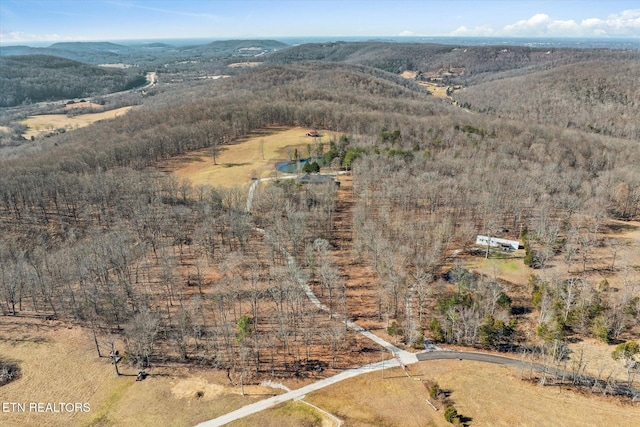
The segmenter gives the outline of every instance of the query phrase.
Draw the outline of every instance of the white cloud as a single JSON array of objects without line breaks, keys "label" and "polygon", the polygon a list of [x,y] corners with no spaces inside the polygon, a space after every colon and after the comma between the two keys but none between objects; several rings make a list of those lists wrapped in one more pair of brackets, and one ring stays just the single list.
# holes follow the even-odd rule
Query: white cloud
[{"label": "white cloud", "polygon": [[398,34],[398,36],[403,37],[408,37],[417,36],[415,35],[417,34],[412,31],[408,30],[404,30]]},{"label": "white cloud", "polygon": [[489,26],[485,25],[483,26],[479,26],[469,29],[464,26],[459,27],[451,33],[451,36],[481,36],[488,37],[496,35],[494,30]]},{"label": "white cloud", "polygon": [[619,14],[613,14],[604,19],[594,17],[577,22],[573,20],[563,20],[553,19],[546,14],[542,13],[537,14],[526,20],[521,20],[497,30],[487,25],[475,27],[471,29],[461,26],[449,34],[453,36],[506,36],[553,37],[640,37],[640,9],[624,10]]},{"label": "white cloud", "polygon": [[550,22],[550,17],[545,14],[537,14],[527,20],[522,20],[504,27],[502,31],[504,35],[522,36],[525,35],[538,36],[545,35],[548,23]]}]

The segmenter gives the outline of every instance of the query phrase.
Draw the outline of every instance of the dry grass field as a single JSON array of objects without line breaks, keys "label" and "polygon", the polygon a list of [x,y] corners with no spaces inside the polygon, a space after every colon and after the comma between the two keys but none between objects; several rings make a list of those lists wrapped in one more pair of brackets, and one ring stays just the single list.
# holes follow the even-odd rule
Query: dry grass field
[{"label": "dry grass field", "polygon": [[[447,92],[448,88],[447,86],[441,86],[437,84],[428,82],[420,81],[415,82],[423,87],[430,93],[434,96],[443,99],[448,98]],[[401,73],[401,77],[409,80],[413,80],[417,77],[418,73],[417,71],[410,71],[408,70]]]},{"label": "dry grass field", "polygon": [[[384,380],[380,371],[350,379],[308,395],[305,400],[340,418],[345,426],[448,426],[441,411],[435,411],[425,402],[429,395],[423,381],[436,381],[442,389],[450,393],[450,397],[459,413],[464,417],[469,425],[488,426],[634,426],[640,414],[640,407],[623,404],[606,398],[587,396],[554,387],[545,387],[520,379],[521,372],[517,369],[466,361],[429,361],[410,366],[409,370],[413,378],[407,378],[400,369],[386,370]],[[263,425],[267,426],[334,425],[318,413],[304,417],[306,424],[300,422],[302,409],[289,404],[271,409],[231,424],[235,426]]]},{"label": "dry grass field", "polygon": [[60,129],[71,130],[87,126],[97,121],[111,119],[127,113],[132,107],[130,106],[99,113],[80,114],[73,116],[68,116],[64,114],[38,115],[30,117],[22,122],[28,129],[23,135],[24,139],[29,139],[33,136],[37,138],[56,131],[56,129]]},{"label": "dry grass field", "polygon": [[[217,165],[213,164],[211,149],[200,150],[171,160],[162,165],[162,169],[173,172],[177,177],[190,180],[194,185],[203,184],[222,187],[249,186],[251,179],[272,176],[276,175],[275,162],[289,160],[289,155],[297,148],[302,157],[307,157],[308,145],[313,144],[313,138],[306,136],[307,129],[298,127],[290,129],[278,128],[268,129],[261,133],[257,133],[237,143],[220,146],[220,152],[216,158]],[[323,131],[319,143],[327,144],[334,135],[329,132]]]},{"label": "dry grass field", "polygon": [[228,67],[233,68],[252,68],[258,66],[262,64],[262,62],[240,62],[238,63],[232,63],[228,65]]},{"label": "dry grass field", "polygon": [[[191,370],[179,367],[157,366],[148,371],[150,375],[145,381],[135,382],[135,369],[121,364],[123,376],[117,377],[108,359],[98,357],[90,335],[81,328],[68,326],[60,322],[35,319],[0,317],[0,357],[17,361],[21,369],[21,378],[0,388],[0,402],[26,403],[26,412],[0,412],[0,426],[39,426],[155,426],[160,425],[189,426],[220,415],[254,401],[280,393],[280,390],[253,385],[245,387],[246,396],[242,397],[240,387],[230,385],[225,373],[213,370]],[[42,403],[72,402],[88,403],[91,411],[82,413],[43,413],[29,412],[29,402]]]},{"label": "dry grass field", "polygon": [[[580,394],[555,387],[543,387],[537,384],[521,380],[521,372],[517,369],[475,362],[457,361],[436,361],[421,363],[411,369],[423,373],[422,378],[438,382],[441,387],[452,392],[451,397],[459,413],[472,419],[471,425],[488,426],[633,426],[640,415],[640,407],[622,404],[615,400],[588,395],[584,396]],[[439,424],[442,414],[437,414]]]},{"label": "dry grass field", "polygon": [[78,102],[66,104],[64,108],[67,111],[71,111],[79,109],[90,109],[95,112],[99,112],[104,110],[104,106],[99,104],[87,101],[82,102]]},{"label": "dry grass field", "polygon": [[417,82],[419,85],[424,87],[434,96],[439,98],[443,98],[443,99],[448,97],[447,92],[448,87],[444,86],[440,86],[436,84],[432,83],[424,82]]}]

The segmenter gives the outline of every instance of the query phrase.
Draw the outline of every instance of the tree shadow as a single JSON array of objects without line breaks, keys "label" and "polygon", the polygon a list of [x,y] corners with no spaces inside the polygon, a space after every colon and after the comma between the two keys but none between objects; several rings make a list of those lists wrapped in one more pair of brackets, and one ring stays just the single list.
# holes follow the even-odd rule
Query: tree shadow
[{"label": "tree shadow", "polygon": [[45,337],[37,336],[24,335],[21,337],[8,337],[0,336],[0,342],[6,342],[12,344],[10,345],[15,345],[19,343],[27,343],[42,344],[51,342],[51,340]]},{"label": "tree shadow", "polygon": [[458,418],[460,422],[463,426],[469,426],[473,419],[474,418],[463,415],[458,415]]},{"label": "tree shadow", "polygon": [[521,306],[512,306],[511,309],[511,314],[514,315],[523,315],[527,314],[531,312],[531,310],[529,307]]}]

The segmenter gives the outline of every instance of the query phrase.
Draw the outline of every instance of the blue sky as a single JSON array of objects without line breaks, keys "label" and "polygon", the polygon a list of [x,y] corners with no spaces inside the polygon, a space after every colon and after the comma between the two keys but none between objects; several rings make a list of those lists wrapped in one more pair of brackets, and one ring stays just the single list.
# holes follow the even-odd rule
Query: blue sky
[{"label": "blue sky", "polygon": [[238,0],[66,0],[0,0],[0,43],[25,43],[41,41],[63,41],[197,38],[221,39],[244,38],[384,36],[492,36],[553,37],[640,37],[640,1],[604,0],[593,1],[571,0],[538,1],[504,0],[500,1],[438,0],[411,0],[407,1],[313,0],[302,1]]}]

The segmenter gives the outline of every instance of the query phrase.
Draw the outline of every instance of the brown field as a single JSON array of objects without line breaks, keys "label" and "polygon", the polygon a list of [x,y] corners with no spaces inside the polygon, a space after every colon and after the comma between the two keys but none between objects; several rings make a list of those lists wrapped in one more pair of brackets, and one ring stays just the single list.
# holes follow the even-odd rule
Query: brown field
[{"label": "brown field", "polygon": [[419,85],[424,87],[434,96],[440,98],[448,98],[447,92],[448,88],[448,87],[444,86],[440,86],[436,84],[432,83],[424,82],[417,82]]},{"label": "brown field", "polygon": [[[437,84],[428,82],[420,81],[416,81],[417,84],[423,87],[430,93],[434,96],[442,99],[448,98],[447,91],[450,88],[446,86],[441,86]],[[401,77],[411,80],[415,80],[417,76],[418,72],[414,71],[407,70],[401,73]]]},{"label": "brown field", "polygon": [[[3,317],[0,321],[0,355],[21,362],[22,378],[1,388],[0,399],[5,402],[76,402],[90,403],[90,412],[77,414],[49,413],[0,413],[0,426],[99,426],[122,425],[150,426],[159,425],[188,426],[215,417],[252,402],[282,392],[275,389],[253,385],[245,387],[246,396],[241,396],[239,387],[230,385],[224,373],[216,370],[192,369],[160,366],[149,370],[150,376],[145,381],[136,382],[134,369],[121,366],[124,376],[116,377],[112,366],[106,358],[98,358],[90,337],[80,328],[44,320]],[[409,371],[415,379],[408,379],[398,368],[385,370],[385,380],[380,371],[348,380],[308,395],[305,400],[334,415],[350,426],[386,425],[391,426],[447,426],[442,413],[433,411],[425,402],[428,392],[420,380],[437,381],[443,389],[451,392],[451,397],[459,413],[471,420],[471,425],[514,426],[562,425],[600,426],[605,425],[632,426],[640,413],[640,407],[599,396],[586,396],[556,387],[544,387],[520,379],[521,370],[467,361],[429,361],[410,366]],[[301,402],[290,402],[231,424],[235,426],[332,426],[332,421],[327,416]],[[302,384],[288,383],[293,388]]]},{"label": "brown field", "polygon": [[401,77],[405,78],[406,79],[415,79],[417,75],[417,71],[413,71],[408,70],[401,72]]},{"label": "brown field", "polygon": [[73,116],[68,116],[64,114],[38,115],[30,117],[22,122],[29,129],[22,135],[26,139],[30,139],[32,135],[37,138],[54,132],[59,129],[71,130],[87,126],[97,121],[111,119],[127,113],[132,107],[130,106],[99,113],[80,114]]},{"label": "brown field", "polygon": [[124,69],[132,67],[133,66],[129,64],[119,63],[110,63],[112,64],[106,63],[108,64],[99,64],[98,66],[106,68],[113,68],[120,69]]},{"label": "brown field", "polygon": [[[177,158],[163,164],[162,168],[172,172],[178,177],[190,180],[194,185],[203,184],[224,187],[250,185],[252,177],[260,178],[276,175],[275,162],[290,160],[287,152],[293,153],[294,149],[298,149],[303,158],[307,155],[307,146],[314,143],[313,138],[304,135],[309,129],[298,127],[291,129],[276,128],[267,130],[263,133],[254,135],[237,143],[220,146],[220,152],[217,156],[217,165],[213,164],[211,149],[200,150]],[[320,142],[327,144],[334,135],[323,130]]]},{"label": "brown field", "polygon": [[[135,382],[135,369],[120,364],[122,376],[117,377],[108,359],[98,357],[90,336],[81,327],[74,327],[55,321],[6,317],[0,317],[0,357],[20,362],[21,378],[0,388],[0,401],[26,403],[26,412],[0,412],[0,426],[119,426],[123,425],[152,426],[163,425],[188,426],[213,418],[251,402],[280,393],[280,390],[254,385],[245,386],[246,396],[242,397],[240,387],[230,385],[222,371],[159,366],[147,371],[151,375],[143,382]],[[29,412],[29,402],[77,402],[90,404],[90,411],[83,413],[43,413]],[[196,397],[199,391],[203,393],[201,397]]]},{"label": "brown field", "polygon": [[258,66],[262,64],[262,62],[240,62],[238,63],[233,63],[228,65],[228,67],[233,68],[252,68]]},{"label": "brown field", "polygon": [[[451,392],[450,396],[459,414],[471,419],[469,425],[486,426],[605,426],[633,426],[640,415],[640,407],[623,404],[603,398],[583,395],[553,387],[544,387],[520,379],[520,371],[516,369],[467,361],[431,361],[409,366],[410,374],[421,380],[437,381],[442,389]],[[342,419],[345,425],[354,426],[386,425],[391,426],[447,426],[441,411],[436,412],[425,403],[429,393],[421,382],[404,376],[399,369],[385,371],[385,379],[377,372],[354,378],[310,394],[306,400]]]}]

